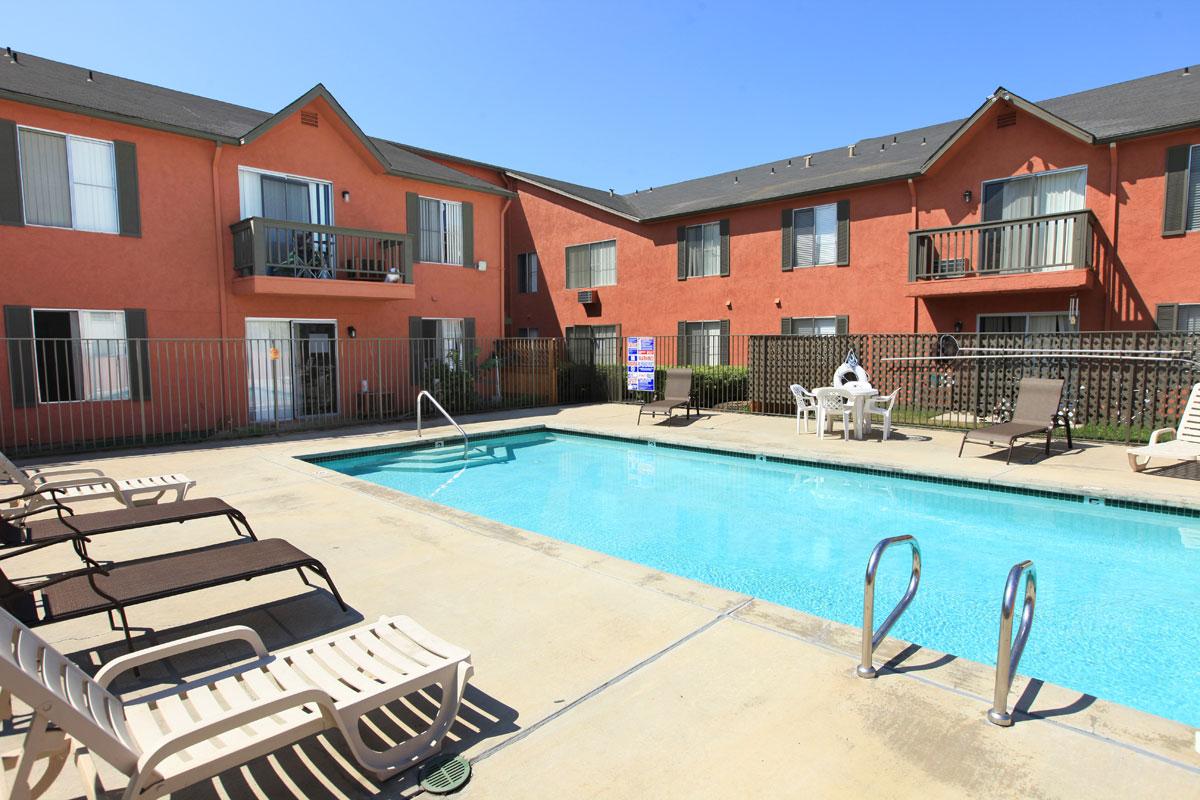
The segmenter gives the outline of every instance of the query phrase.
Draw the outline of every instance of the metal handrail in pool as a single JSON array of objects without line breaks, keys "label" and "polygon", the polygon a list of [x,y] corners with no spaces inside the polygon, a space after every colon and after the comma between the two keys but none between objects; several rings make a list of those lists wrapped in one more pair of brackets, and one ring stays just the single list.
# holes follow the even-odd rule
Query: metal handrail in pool
[{"label": "metal handrail in pool", "polygon": [[448,421],[456,428],[463,438],[464,442],[463,459],[466,460],[468,456],[469,442],[469,437],[463,428],[456,422],[433,396],[426,390],[422,390],[417,396],[416,400],[417,420],[417,433],[418,437],[422,437],[422,406],[421,402],[422,398],[427,398]]},{"label": "metal handrail in pool", "polygon": [[[987,719],[994,724],[1004,727],[1011,726],[1013,721],[1008,711],[1008,697],[1014,677],[1030,633],[1034,615],[1037,588],[1036,569],[1032,560],[1026,560],[1013,566],[1008,575],[1003,596],[999,638],[993,706],[987,713]],[[1017,595],[1023,573],[1026,577],[1024,597],[1021,610],[1021,619],[1015,642],[1012,637],[1012,625]]]},{"label": "metal handrail in pool", "polygon": [[[864,678],[875,678],[877,673],[873,666],[873,652],[912,601],[918,589],[921,573],[921,556],[919,544],[913,535],[902,535],[883,539],[874,548],[869,559],[865,576],[862,639],[862,659],[856,670],[858,676]],[[879,563],[886,548],[901,542],[908,542],[912,552],[912,565],[909,583],[904,595],[881,625],[877,631],[873,630],[875,578]]]}]

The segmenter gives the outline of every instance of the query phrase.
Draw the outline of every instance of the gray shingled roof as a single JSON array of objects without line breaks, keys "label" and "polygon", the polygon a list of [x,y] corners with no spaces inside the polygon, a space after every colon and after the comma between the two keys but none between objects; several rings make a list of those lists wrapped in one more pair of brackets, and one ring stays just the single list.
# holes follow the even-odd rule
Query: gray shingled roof
[{"label": "gray shingled roof", "polygon": [[[966,120],[957,120],[905,132],[856,141],[853,159],[844,147],[812,154],[811,167],[805,168],[803,155],[632,193],[611,196],[606,192],[512,170],[512,174],[641,221],[692,214],[918,175],[930,157]],[[1177,70],[1048,100],[1036,105],[1091,134],[1097,142],[1148,134],[1172,128],[1200,126],[1200,75],[1197,67],[1189,67],[1189,75]]]},{"label": "gray shingled roof", "polygon": [[[273,116],[269,113],[94,71],[90,82],[87,69],[18,52],[16,62],[6,54],[0,56],[0,96],[85,113],[91,113],[125,122],[170,130],[187,135],[196,135],[233,143]],[[495,193],[498,187],[425,157],[391,141],[370,137],[391,168],[398,172],[435,182]]]}]

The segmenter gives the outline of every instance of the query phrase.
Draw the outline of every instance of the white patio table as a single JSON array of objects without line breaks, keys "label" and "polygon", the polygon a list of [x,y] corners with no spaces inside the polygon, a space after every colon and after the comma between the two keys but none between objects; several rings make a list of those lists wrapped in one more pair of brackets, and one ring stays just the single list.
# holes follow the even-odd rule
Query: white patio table
[{"label": "white patio table", "polygon": [[853,419],[854,423],[853,436],[861,441],[870,429],[871,423],[865,407],[868,400],[879,395],[879,390],[862,381],[851,381],[840,387],[852,397],[854,404]]}]

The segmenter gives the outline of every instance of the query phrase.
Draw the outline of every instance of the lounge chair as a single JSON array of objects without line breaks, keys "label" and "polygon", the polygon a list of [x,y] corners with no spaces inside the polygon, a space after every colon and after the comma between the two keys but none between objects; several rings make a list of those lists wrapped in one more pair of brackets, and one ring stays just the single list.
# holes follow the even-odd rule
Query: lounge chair
[{"label": "lounge chair", "polygon": [[88,556],[81,536],[73,540],[87,568],[17,584],[0,571],[0,606],[25,624],[35,626],[86,616],[101,612],[118,615],[127,645],[133,647],[125,608],[142,603],[295,569],[307,585],[306,569],[320,576],[344,612],[347,608],[325,567],[321,562],[282,539],[243,540],[112,564],[103,565]]},{"label": "lounge chair", "polygon": [[[78,514],[60,503],[19,512],[0,520],[0,560],[78,537],[87,538],[103,534],[171,523],[180,523],[205,518],[226,517],[239,535],[252,539],[257,538],[242,512],[217,498],[199,498],[187,500]],[[54,518],[32,520],[28,517],[55,512]],[[38,492],[53,496],[59,493],[59,489],[43,489]]]},{"label": "lounge chair", "polygon": [[643,414],[654,416],[662,415],[667,417],[669,421],[672,416],[672,411],[680,407],[685,408],[685,415],[690,418],[693,403],[692,398],[692,384],[693,374],[691,369],[681,368],[671,368],[665,370],[665,383],[662,400],[642,404],[639,409],[638,422],[639,426]]},{"label": "lounge chair", "polygon": [[[173,491],[176,500],[182,501],[196,482],[181,474],[174,474],[117,480],[94,468],[63,468],[48,470],[26,470],[18,467],[0,452],[0,477],[5,477],[20,487],[26,498],[23,511],[51,503],[47,494],[33,494],[42,488],[55,488],[63,490],[58,496],[65,502],[81,500],[111,498],[128,507],[154,503]],[[11,511],[0,510],[0,515],[9,516]]]},{"label": "lounge chair", "polygon": [[[165,796],[329,729],[340,732],[355,760],[382,780],[393,776],[438,752],[457,715],[472,668],[470,652],[438,639],[407,617],[389,618],[273,654],[268,652],[258,634],[244,626],[228,627],[129,654],[109,662],[93,678],[10,615],[0,611],[0,685],[34,711],[21,749],[2,758],[14,798],[36,797],[52,783],[72,754],[89,799],[103,792],[91,755],[96,755],[126,777],[125,798],[141,800]],[[115,678],[141,666],[204,648],[240,641],[255,656],[200,679],[134,699],[126,699],[107,688]],[[439,709],[423,732],[381,751],[371,747],[362,738],[360,719],[366,714],[414,693],[440,686]],[[39,760],[47,761],[43,775],[33,787],[30,776]]]},{"label": "lounge chair", "polygon": [[[1148,445],[1128,449],[1127,454],[1130,466],[1136,472],[1140,472],[1147,468],[1151,458],[1156,457],[1181,461],[1200,460],[1200,382],[1193,387],[1177,428],[1161,428],[1152,432]],[[1164,441],[1163,437],[1172,434],[1174,438]]]},{"label": "lounge chair", "polygon": [[818,412],[818,406],[815,394],[809,391],[803,386],[799,384],[791,384],[790,388],[796,403],[796,434],[801,433],[801,420],[803,420],[804,433],[808,433],[809,418],[811,414],[815,421]]},{"label": "lounge chair", "polygon": [[1045,434],[1045,455],[1049,457],[1051,440],[1054,429],[1060,425],[1065,427],[1068,449],[1073,447],[1069,420],[1066,414],[1060,411],[1064,383],[1063,379],[1022,378],[1019,384],[1017,397],[1011,421],[984,427],[965,432],[960,445],[959,458],[967,441],[992,445],[1008,445],[1006,464],[1011,463],[1011,455],[1017,439]]}]

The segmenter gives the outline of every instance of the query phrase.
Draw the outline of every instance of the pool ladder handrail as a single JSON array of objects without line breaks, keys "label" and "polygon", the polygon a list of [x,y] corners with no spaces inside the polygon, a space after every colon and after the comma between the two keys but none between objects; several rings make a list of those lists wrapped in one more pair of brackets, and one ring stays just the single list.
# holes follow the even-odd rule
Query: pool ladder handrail
[{"label": "pool ladder handrail", "polygon": [[422,390],[417,396],[416,400],[417,418],[417,434],[419,438],[422,436],[422,399],[427,398],[442,415],[456,428],[463,438],[464,442],[463,455],[464,460],[468,459],[469,441],[469,437],[463,428],[457,423],[434,397],[426,390]]},{"label": "pool ladder handrail", "polygon": [[[877,673],[873,665],[873,653],[888,632],[912,602],[919,587],[921,572],[921,553],[919,544],[913,535],[902,535],[883,539],[874,548],[869,559],[865,575],[862,638],[862,659],[856,670],[858,676],[864,678],[875,678]],[[908,543],[912,552],[912,565],[909,583],[904,595],[877,630],[873,630],[875,578],[879,563],[884,553],[890,546],[902,542]]]},{"label": "pool ladder handrail", "polygon": [[[1015,675],[1029,636],[1034,616],[1037,586],[1036,569],[1032,560],[1024,560],[1011,568],[1006,581],[1002,603],[994,693],[993,706],[987,713],[988,721],[1002,727],[1009,727],[1014,723],[1008,709],[1008,698]],[[1015,641],[1012,636],[1012,627],[1017,595],[1023,573],[1025,577],[1025,589],[1021,612],[1021,619]]]}]

